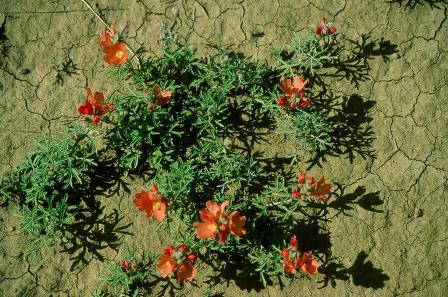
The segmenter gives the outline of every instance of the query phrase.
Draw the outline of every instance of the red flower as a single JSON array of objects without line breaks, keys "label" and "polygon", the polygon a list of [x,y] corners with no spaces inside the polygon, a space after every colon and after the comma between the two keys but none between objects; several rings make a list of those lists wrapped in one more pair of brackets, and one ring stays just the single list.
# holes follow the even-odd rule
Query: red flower
[{"label": "red flower", "polygon": [[304,109],[310,105],[311,101],[309,98],[300,98],[299,102],[300,106]]},{"label": "red flower", "polygon": [[103,57],[105,62],[112,65],[119,66],[125,63],[128,57],[127,49],[125,44],[121,42],[116,42],[115,44],[105,45],[103,49],[104,57]]},{"label": "red flower", "polygon": [[318,272],[317,269],[320,265],[320,264],[317,260],[312,257],[312,253],[309,251],[301,254],[300,256],[297,260],[297,265],[299,265],[304,273],[309,274],[315,274]]},{"label": "red flower", "polygon": [[293,235],[290,240],[290,247],[294,250],[298,250],[298,241],[296,235]]},{"label": "red flower", "polygon": [[298,183],[303,185],[304,183],[305,185],[306,175],[306,171],[302,172],[301,171],[299,175],[298,173]]},{"label": "red flower", "polygon": [[194,253],[189,253],[191,254],[187,255],[187,259],[193,261],[195,261],[197,259],[197,255]]},{"label": "red flower", "polygon": [[296,267],[298,264],[304,273],[309,274],[313,274],[317,273],[317,269],[320,265],[318,261],[312,257],[312,253],[310,251],[302,253],[299,253],[298,248],[298,243],[297,238],[294,234],[290,240],[290,244],[288,248],[281,250],[281,254],[283,259],[283,265],[285,273],[290,273],[294,274],[297,272]]},{"label": "red flower", "polygon": [[310,185],[314,185],[315,184],[315,180],[314,177],[311,176],[309,179],[308,184]]},{"label": "red flower", "polygon": [[314,196],[319,200],[325,201],[328,200],[330,191],[332,187],[331,184],[325,183],[325,181],[324,177],[321,177],[321,178],[314,187],[310,190],[310,194]]},{"label": "red flower", "polygon": [[327,23],[327,22],[325,17],[322,17],[321,22],[321,24],[316,28],[315,33],[320,36],[320,35],[327,34],[328,31],[332,34],[336,33],[336,29],[334,28],[332,23]]},{"label": "red flower", "polygon": [[325,178],[323,176],[317,183],[313,176],[309,177],[307,186],[306,183],[306,172],[300,172],[297,179],[298,183],[305,188],[301,191],[295,190],[290,193],[295,197],[299,199],[301,198],[302,193],[308,193],[308,196],[314,196],[318,200],[325,201],[329,199],[329,195],[331,191],[332,185],[325,182]]},{"label": "red flower", "polygon": [[151,187],[153,188],[149,191],[138,192],[133,200],[134,204],[141,210],[145,211],[147,217],[153,216],[156,221],[163,221],[166,216],[167,204],[167,200],[163,199],[161,194],[157,192],[157,187]]},{"label": "red flower", "polygon": [[285,97],[281,97],[277,99],[277,105],[282,106],[287,106],[288,104],[288,97],[284,96]]},{"label": "red flower", "polygon": [[121,268],[122,268],[127,271],[132,269],[132,265],[129,261],[125,260],[123,260],[121,264]]},{"label": "red flower", "polygon": [[[97,92],[93,95],[91,88],[87,88],[87,100],[83,104],[78,107],[78,112],[83,115],[95,115],[92,121],[92,125],[96,125],[100,121],[100,117],[106,113],[110,109],[114,107],[112,103],[105,103],[105,97],[103,93]],[[85,120],[85,118],[82,119]]]},{"label": "red flower", "polygon": [[278,84],[278,86],[288,97],[292,97],[293,95],[298,94],[302,91],[304,90],[304,88],[308,82],[307,80],[303,80],[300,76],[296,75],[296,77],[295,75],[292,82],[292,80],[288,78],[284,78],[283,83]]},{"label": "red flower", "polygon": [[153,93],[155,97],[156,104],[161,105],[166,105],[169,101],[172,93],[170,91],[164,90],[160,90],[162,89],[158,86],[155,86],[153,89]]},{"label": "red flower", "polygon": [[294,274],[297,272],[296,269],[296,259],[298,252],[298,243],[296,235],[293,235],[290,240],[290,244],[288,248],[289,249],[285,249],[281,250],[281,254],[283,258],[283,262],[284,270],[285,272]]},{"label": "red flower", "polygon": [[200,216],[203,222],[195,222],[194,227],[196,230],[196,234],[197,238],[208,239],[218,237],[218,242],[222,244],[226,239],[229,233],[238,237],[240,237],[246,234],[245,226],[246,220],[246,216],[240,216],[238,211],[235,211],[230,214],[224,212],[229,202],[225,201],[220,205],[213,201],[206,201],[206,208],[199,211]]},{"label": "red flower", "polygon": [[167,255],[171,256],[175,251],[175,249],[170,245],[169,245],[163,250],[163,254],[166,255]]},{"label": "red flower", "polygon": [[[297,102],[296,98],[300,98],[299,103],[303,109],[304,108],[307,107],[310,101],[309,99],[303,98],[305,94],[304,89],[308,82],[307,80],[303,80],[300,76],[296,75],[292,80],[288,78],[283,78],[283,83],[278,84],[278,87],[287,95],[277,99],[277,104],[281,106],[289,106],[294,110],[297,106]],[[307,100],[308,104],[303,104],[303,99]]]},{"label": "red flower", "polygon": [[297,199],[301,200],[301,196],[302,196],[300,192],[296,190],[295,190],[291,192],[292,196],[296,198]]},{"label": "red flower", "polygon": [[297,272],[296,267],[296,262],[292,260],[289,258],[284,258],[283,261],[284,270],[285,272],[295,274]]},{"label": "red flower", "polygon": [[196,254],[193,253],[187,254],[189,248],[185,245],[182,245],[177,248],[177,251],[170,245],[164,249],[163,253],[160,258],[158,263],[157,268],[162,277],[166,277],[170,275],[176,271],[176,277],[178,281],[182,282],[186,280],[192,280],[196,274],[196,270],[192,262],[196,260]]}]

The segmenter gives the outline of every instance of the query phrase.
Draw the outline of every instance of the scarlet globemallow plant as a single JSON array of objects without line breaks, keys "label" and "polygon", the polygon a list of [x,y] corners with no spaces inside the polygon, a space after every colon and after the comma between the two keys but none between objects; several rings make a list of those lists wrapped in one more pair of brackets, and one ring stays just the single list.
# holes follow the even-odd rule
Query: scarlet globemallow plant
[{"label": "scarlet globemallow plant", "polygon": [[332,185],[326,182],[323,175],[317,183],[316,182],[315,178],[311,176],[308,181],[308,184],[306,181],[306,171],[298,173],[297,179],[298,183],[302,189],[293,190],[291,193],[294,197],[298,199],[302,199],[302,195],[313,196],[319,201],[327,201],[329,198],[332,186]]},{"label": "scarlet globemallow plant", "polygon": [[119,66],[125,63],[127,59],[128,55],[126,45],[122,42],[117,41],[117,37],[115,29],[113,24],[110,29],[101,34],[98,42],[103,48],[104,58],[103,56],[105,62],[112,65]]},{"label": "scarlet globemallow plant", "polygon": [[[105,114],[108,110],[114,107],[112,103],[105,103],[105,97],[103,93],[97,92],[93,95],[91,88],[87,88],[87,100],[83,104],[78,107],[78,112],[83,115],[91,115],[94,117],[91,120],[92,125],[98,124],[101,116]],[[82,120],[87,120],[87,118],[83,117]]]},{"label": "scarlet globemallow plant", "polygon": [[283,259],[283,266],[285,272],[293,274],[297,273],[296,267],[299,266],[305,274],[313,274],[317,273],[317,270],[320,264],[317,260],[313,258],[311,251],[304,252],[300,253],[298,249],[299,244],[296,235],[293,235],[290,240],[290,243],[288,248],[281,250],[281,254]]},{"label": "scarlet globemallow plant", "polygon": [[277,99],[277,104],[281,106],[288,106],[293,109],[297,109],[297,104],[299,104],[301,108],[305,108],[311,103],[310,99],[305,97],[305,87],[309,80],[303,80],[300,76],[296,75],[293,79],[288,78],[284,78],[282,83],[278,84],[278,87],[284,92],[286,96],[283,96]]},{"label": "scarlet globemallow plant", "polygon": [[183,282],[187,280],[191,281],[195,277],[196,273],[196,269],[193,263],[197,259],[197,255],[193,252],[189,252],[189,247],[183,244],[176,248],[176,249],[170,245],[165,248],[160,258],[158,263],[157,268],[159,272],[162,277],[167,277],[176,271],[176,277],[178,281]]},{"label": "scarlet globemallow plant", "polygon": [[138,209],[145,212],[147,217],[153,216],[154,220],[158,221],[162,221],[166,219],[167,202],[158,191],[157,185],[153,185],[149,191],[143,191],[136,194],[133,200],[134,204],[136,205]]},{"label": "scarlet globemallow plant", "polygon": [[241,237],[246,234],[245,223],[246,225],[246,217],[239,214],[239,211],[235,211],[231,213],[225,213],[225,209],[228,205],[228,201],[224,201],[221,205],[213,201],[206,201],[206,208],[199,211],[200,216],[203,222],[195,222],[194,226],[197,238],[204,239],[215,238],[217,237],[220,244],[224,243],[229,233],[238,237]]}]

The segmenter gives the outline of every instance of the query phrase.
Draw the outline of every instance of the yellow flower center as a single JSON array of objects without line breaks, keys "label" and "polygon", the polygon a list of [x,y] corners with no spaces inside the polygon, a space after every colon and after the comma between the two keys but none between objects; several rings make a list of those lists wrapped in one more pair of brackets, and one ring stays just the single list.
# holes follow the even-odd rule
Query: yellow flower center
[{"label": "yellow flower center", "polygon": [[120,59],[123,57],[124,53],[124,52],[120,50],[116,52],[115,56]]},{"label": "yellow flower center", "polygon": [[208,224],[207,227],[208,229],[213,231],[213,232],[217,231],[218,227],[217,224]]},{"label": "yellow flower center", "polygon": [[153,210],[159,210],[161,207],[160,202],[155,202],[153,205]]}]

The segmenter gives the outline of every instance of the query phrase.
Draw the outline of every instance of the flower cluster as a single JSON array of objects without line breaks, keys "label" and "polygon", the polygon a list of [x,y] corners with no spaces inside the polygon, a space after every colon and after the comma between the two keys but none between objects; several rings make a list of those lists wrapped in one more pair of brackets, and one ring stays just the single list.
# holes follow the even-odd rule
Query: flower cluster
[{"label": "flower cluster", "polygon": [[152,90],[154,95],[155,101],[156,104],[149,104],[148,106],[148,110],[153,110],[157,108],[157,105],[162,106],[168,104],[168,103],[170,100],[172,93],[171,91],[161,89],[160,86],[154,86]]},{"label": "flower cluster", "polygon": [[321,22],[321,24],[316,28],[315,33],[320,36],[323,36],[336,33],[336,27],[335,29],[333,23],[327,23],[326,18],[324,17],[322,17]]},{"label": "flower cluster", "polygon": [[134,204],[136,205],[138,209],[145,212],[147,217],[153,216],[154,220],[158,221],[162,221],[166,219],[167,202],[158,191],[157,185],[153,185],[149,191],[143,191],[136,194],[133,200]]},{"label": "flower cluster", "polygon": [[290,244],[288,248],[281,250],[281,254],[283,259],[284,272],[293,274],[297,273],[296,267],[299,266],[305,274],[317,274],[317,268],[321,265],[317,260],[313,258],[311,251],[303,252],[299,252],[298,247],[298,241],[296,235],[293,235],[290,240]]},{"label": "flower cluster", "polygon": [[309,80],[303,80],[300,76],[296,75],[292,80],[288,78],[284,78],[282,83],[278,84],[278,86],[286,95],[277,99],[277,104],[281,106],[287,107],[288,106],[292,109],[296,109],[298,105],[303,109],[307,107],[311,103],[310,99],[305,97],[305,87]]},{"label": "flower cluster", "polygon": [[196,269],[193,264],[197,257],[196,253],[189,253],[189,249],[184,243],[176,249],[170,245],[165,248],[159,260],[157,267],[160,274],[164,278],[169,276],[174,272],[176,272],[176,277],[178,281],[182,282],[186,280],[190,281],[195,277],[196,273]]},{"label": "flower cluster", "polygon": [[220,205],[213,201],[206,201],[206,208],[199,211],[200,217],[203,222],[198,222],[194,223],[194,227],[196,230],[196,236],[201,239],[218,238],[218,242],[222,244],[224,243],[229,233],[235,236],[240,237],[246,234],[245,223],[246,225],[246,217],[239,214],[239,211],[235,211],[230,214],[225,212],[225,209],[229,201],[225,201]]},{"label": "flower cluster", "polygon": [[[78,107],[78,112],[83,115],[89,115],[93,116],[93,119],[89,119],[94,126],[99,123],[101,116],[105,114],[108,110],[113,108],[113,103],[105,103],[105,97],[103,93],[97,92],[93,95],[92,91],[89,87],[87,90],[87,100],[83,104]],[[82,120],[87,120],[87,118],[83,117]]]},{"label": "flower cluster", "polygon": [[294,190],[290,193],[297,199],[302,199],[302,195],[313,196],[319,201],[326,201],[329,199],[329,195],[331,191],[332,185],[325,182],[325,178],[322,176],[316,184],[315,178],[311,176],[308,181],[308,184],[306,181],[306,172],[300,172],[298,175],[297,180],[299,184],[302,188],[299,190]]},{"label": "flower cluster", "polygon": [[101,33],[98,42],[99,45],[103,46],[104,60],[106,63],[114,65],[119,66],[125,63],[128,57],[127,48],[126,50],[126,45],[122,42],[117,41],[118,38],[115,29],[113,25],[109,29],[103,33]]}]

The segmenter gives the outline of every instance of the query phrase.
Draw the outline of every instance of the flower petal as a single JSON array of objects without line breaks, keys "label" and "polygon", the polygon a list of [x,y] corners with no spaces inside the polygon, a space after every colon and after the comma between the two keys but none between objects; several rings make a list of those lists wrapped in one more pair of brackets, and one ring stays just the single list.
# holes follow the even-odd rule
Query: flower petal
[{"label": "flower petal", "polygon": [[230,233],[238,237],[240,237],[246,234],[245,223],[246,225],[246,218],[245,216],[241,216],[239,215],[239,211],[234,211],[230,216],[229,221],[229,225]]},{"label": "flower petal", "polygon": [[183,263],[178,267],[176,275],[178,281],[182,282],[186,280],[187,280],[191,281],[196,275],[196,271],[195,267],[191,264],[187,263]]},{"label": "flower petal", "polygon": [[171,256],[164,254],[160,257],[160,258],[157,268],[162,277],[166,277],[173,273],[175,269],[176,265],[175,261],[174,260]]}]

